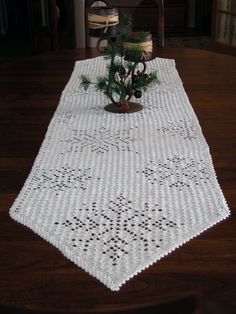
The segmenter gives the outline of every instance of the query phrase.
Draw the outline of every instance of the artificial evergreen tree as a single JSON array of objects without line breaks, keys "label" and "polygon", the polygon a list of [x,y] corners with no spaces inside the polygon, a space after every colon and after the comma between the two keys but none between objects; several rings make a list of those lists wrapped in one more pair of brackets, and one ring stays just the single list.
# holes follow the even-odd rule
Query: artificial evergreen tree
[{"label": "artificial evergreen tree", "polygon": [[143,92],[146,92],[149,86],[155,83],[159,83],[156,71],[152,71],[150,74],[145,73],[146,67],[142,49],[136,46],[132,46],[128,49],[124,48],[124,44],[131,35],[138,37],[135,39],[142,41],[146,34],[146,32],[132,33],[127,30],[130,26],[130,19],[127,17],[127,21],[122,32],[120,32],[116,43],[109,46],[104,52],[105,53],[104,58],[109,61],[107,68],[107,75],[103,76],[97,77],[96,82],[92,82],[87,76],[83,75],[81,77],[81,86],[86,90],[88,89],[90,84],[95,84],[97,90],[103,92],[108,97],[111,102],[112,103],[105,107],[108,111],[121,112],[125,113],[126,112],[141,110],[142,106],[136,103],[130,102],[131,97],[140,98],[142,97]]}]

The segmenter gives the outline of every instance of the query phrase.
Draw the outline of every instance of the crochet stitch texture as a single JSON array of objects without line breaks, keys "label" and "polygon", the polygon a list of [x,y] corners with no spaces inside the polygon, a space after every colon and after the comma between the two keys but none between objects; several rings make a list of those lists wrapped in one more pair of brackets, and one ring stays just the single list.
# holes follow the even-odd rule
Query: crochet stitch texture
[{"label": "crochet stitch texture", "polygon": [[11,217],[26,226],[58,248],[67,257],[112,290],[118,290],[127,280],[205,230],[226,218],[230,213],[215,174],[209,149],[175,66],[175,60],[157,58],[147,63],[147,71],[157,70],[161,84],[150,89],[141,99],[144,109],[140,112],[129,114],[115,114],[107,112],[103,109],[107,102],[105,96],[91,87],[87,92],[79,88],[79,76],[84,73],[96,78],[106,72],[106,62],[101,56],[97,58],[76,62],[72,75],[64,90],[30,174],[10,211]]}]

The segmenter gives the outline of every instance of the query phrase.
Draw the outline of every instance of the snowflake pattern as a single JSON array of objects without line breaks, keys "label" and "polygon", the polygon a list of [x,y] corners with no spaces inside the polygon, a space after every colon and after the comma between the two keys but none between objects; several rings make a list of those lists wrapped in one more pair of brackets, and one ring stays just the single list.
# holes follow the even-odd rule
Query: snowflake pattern
[{"label": "snowflake pattern", "polygon": [[156,203],[153,207],[148,203],[144,203],[142,210],[135,209],[131,201],[121,194],[114,200],[110,200],[106,210],[101,210],[98,206],[97,202],[93,202],[90,206],[84,204],[78,209],[73,217],[69,218],[62,222],[55,222],[55,225],[60,225],[74,233],[77,237],[72,237],[71,244],[73,248],[82,250],[85,253],[91,253],[90,248],[95,242],[99,242],[99,246],[102,250],[102,254],[108,256],[113,266],[117,266],[120,259],[132,251],[128,246],[136,246],[138,251],[146,252],[149,250],[158,250],[162,245],[163,237],[155,238],[152,237],[153,229],[157,229],[162,234],[172,228],[178,228],[178,224],[167,218],[163,214],[163,210]]},{"label": "snowflake pattern", "polygon": [[95,72],[100,74],[107,69],[103,57],[76,62],[73,74],[62,94],[59,105],[53,117],[42,146],[33,168],[19,195],[10,210],[11,217],[29,228],[56,247],[67,257],[77,265],[99,280],[112,290],[117,291],[128,280],[205,230],[229,216],[230,212],[216,178],[210,154],[197,120],[188,100],[173,60],[157,58],[146,65],[161,72],[161,84],[143,95],[141,102],[144,107],[140,113],[120,115],[105,112],[104,108],[105,99],[92,87],[86,92],[78,90],[78,79],[82,73]]},{"label": "snowflake pattern", "polygon": [[70,121],[74,118],[76,118],[76,114],[74,114],[70,111],[66,111],[68,112],[63,112],[63,114],[61,114],[56,117],[57,121],[57,122],[65,124],[69,124]]},{"label": "snowflake pattern", "polygon": [[170,135],[170,136],[174,136],[178,135],[182,137],[187,140],[192,141],[190,140],[195,140],[197,135],[194,125],[190,124],[191,123],[185,120],[178,120],[180,121],[176,123],[170,122],[168,122],[167,125],[157,129],[158,132],[167,133],[171,134]]},{"label": "snowflake pattern", "polygon": [[73,188],[77,188],[82,190],[86,190],[88,182],[94,179],[100,180],[100,178],[93,178],[91,172],[91,168],[82,169],[78,168],[76,169],[72,168],[66,165],[59,169],[51,169],[43,170],[39,175],[35,175],[33,179],[35,187],[34,190],[45,189],[50,189],[56,192],[56,194],[67,189]]},{"label": "snowflake pattern", "polygon": [[[129,129],[124,129],[113,131],[105,127],[101,127],[92,131],[83,130],[79,130],[73,129],[73,135],[71,138],[64,141],[66,145],[66,153],[77,152],[82,152],[88,149],[93,153],[102,154],[108,152],[112,149],[114,149],[118,152],[123,151],[128,151],[128,152],[132,151],[132,145],[137,139],[130,134],[134,128],[130,127]],[[64,154],[63,152],[60,154]]]},{"label": "snowflake pattern", "polygon": [[[150,161],[148,165],[141,172],[147,179],[152,185],[157,184],[161,186],[167,183],[171,188],[175,188],[181,191],[185,188],[194,185],[198,185],[202,182],[206,183],[210,179],[210,175],[205,164],[203,160],[196,161],[192,158],[188,159],[183,157],[179,157],[175,154],[172,158],[167,158],[165,162],[158,162]],[[141,173],[138,170],[137,173]]]}]

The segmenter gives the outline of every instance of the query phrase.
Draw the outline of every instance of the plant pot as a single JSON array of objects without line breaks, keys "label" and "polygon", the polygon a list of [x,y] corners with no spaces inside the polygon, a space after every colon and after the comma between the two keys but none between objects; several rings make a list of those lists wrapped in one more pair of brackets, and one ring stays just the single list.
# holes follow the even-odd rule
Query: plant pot
[{"label": "plant pot", "polygon": [[88,11],[88,20],[89,34],[90,36],[100,38],[98,37],[106,36],[115,37],[116,35],[116,26],[119,22],[119,19],[118,12],[117,8],[105,7],[90,7]]},{"label": "plant pot", "polygon": [[[144,61],[148,61],[152,58],[153,46],[152,36],[151,33],[147,32],[132,32],[126,42],[124,42],[124,51],[125,49],[124,55],[126,60],[134,62]],[[140,50],[140,55],[136,58],[133,57],[131,52],[133,47],[141,49]],[[140,40],[140,39],[142,33],[142,40]]]},{"label": "plant pot", "polygon": [[123,104],[116,104],[112,103],[108,105],[106,105],[104,109],[109,112],[116,113],[132,113],[140,111],[144,108],[143,107],[141,104],[133,102],[128,102],[130,101],[126,102],[124,106],[121,105]]}]

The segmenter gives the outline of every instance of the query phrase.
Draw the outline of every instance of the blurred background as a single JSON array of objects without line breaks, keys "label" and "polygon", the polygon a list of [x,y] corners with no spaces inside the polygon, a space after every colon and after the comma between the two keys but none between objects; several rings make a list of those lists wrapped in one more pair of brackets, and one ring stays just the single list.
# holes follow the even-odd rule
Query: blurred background
[{"label": "blurred background", "polygon": [[[85,0],[0,0],[0,62],[7,62],[17,58],[30,56],[44,53],[50,51],[80,48],[85,46],[84,5]],[[192,47],[202,49],[216,49],[217,39],[221,52],[228,52],[228,48],[235,52],[236,42],[236,17],[235,19],[236,0],[164,0],[165,10],[165,47]],[[134,27],[142,28],[147,24],[147,20],[142,18],[143,12],[146,12],[150,26],[149,27],[155,38],[155,29],[157,14],[155,10],[151,9],[155,4],[155,0],[140,0],[140,5],[132,10],[134,18]],[[227,38],[227,27],[231,33]],[[91,46],[96,45],[91,40]],[[98,5],[102,3],[99,0]]]}]

